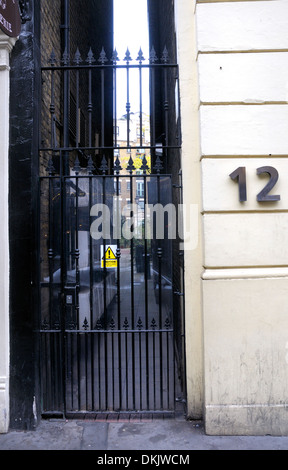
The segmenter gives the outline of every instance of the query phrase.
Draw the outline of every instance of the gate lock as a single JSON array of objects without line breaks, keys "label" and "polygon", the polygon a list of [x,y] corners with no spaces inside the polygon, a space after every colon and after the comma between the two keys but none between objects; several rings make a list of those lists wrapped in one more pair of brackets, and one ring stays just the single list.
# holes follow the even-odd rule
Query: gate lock
[{"label": "gate lock", "polygon": [[76,291],[77,287],[75,286],[71,287],[65,287],[64,290],[64,297],[65,305],[68,307],[75,306],[76,304]]}]

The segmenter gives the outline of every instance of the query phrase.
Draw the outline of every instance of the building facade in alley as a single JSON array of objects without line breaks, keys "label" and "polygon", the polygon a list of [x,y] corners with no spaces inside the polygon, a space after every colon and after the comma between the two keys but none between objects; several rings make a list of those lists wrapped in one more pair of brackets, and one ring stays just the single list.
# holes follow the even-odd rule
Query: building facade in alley
[{"label": "building facade in alley", "polygon": [[[288,378],[287,297],[288,290],[287,195],[288,116],[287,105],[288,4],[285,0],[230,1],[147,0],[150,50],[133,55],[129,49],[120,56],[113,40],[113,1],[89,1],[60,0],[46,1],[0,1],[1,179],[1,242],[0,431],[37,428],[40,420],[51,416],[69,419],[137,413],[141,417],[149,415],[203,419],[207,435],[288,435],[286,415]],[[123,98],[124,110],[117,109],[119,94]],[[143,100],[149,90],[148,110]],[[119,75],[124,79],[119,91]]]}]

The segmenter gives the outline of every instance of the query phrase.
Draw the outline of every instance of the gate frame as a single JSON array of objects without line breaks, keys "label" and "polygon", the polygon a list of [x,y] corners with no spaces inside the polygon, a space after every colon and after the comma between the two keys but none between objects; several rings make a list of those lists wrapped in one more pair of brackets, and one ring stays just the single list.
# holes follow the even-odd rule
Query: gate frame
[{"label": "gate frame", "polygon": [[[54,178],[55,170],[53,163],[53,158],[56,154],[69,153],[75,151],[79,154],[90,152],[87,168],[91,176],[95,170],[91,156],[93,152],[102,154],[102,160],[98,172],[104,176],[115,177],[119,180],[120,162],[116,157],[112,170],[115,174],[109,174],[109,165],[111,172],[111,161],[105,159],[104,152],[113,153],[115,149],[142,148],[150,150],[153,157],[154,170],[158,176],[163,176],[163,161],[156,154],[157,148],[155,136],[155,111],[152,117],[151,135],[152,143],[148,146],[143,146],[142,133],[140,133],[140,144],[135,147],[130,145],[129,136],[129,117],[130,113],[129,92],[129,71],[135,68],[139,70],[140,80],[140,124],[142,117],[142,102],[141,73],[144,68],[149,68],[151,74],[152,88],[156,70],[163,70],[164,80],[164,104],[163,108],[164,120],[164,143],[161,148],[165,158],[164,164],[166,168],[169,161],[169,152],[179,152],[182,147],[179,143],[180,127],[179,119],[176,126],[178,131],[175,144],[170,146],[169,137],[170,115],[168,89],[168,70],[176,70],[175,78],[178,82],[178,65],[169,63],[168,53],[166,47],[163,52],[161,63],[157,63],[157,58],[154,48],[151,49],[149,64],[143,63],[145,59],[140,48],[136,64],[131,64],[131,58],[128,48],[126,53],[124,65],[119,65],[116,49],[113,53],[110,63],[103,48],[97,61],[101,64],[96,63],[92,50],[90,49],[85,63],[83,64],[78,48],[72,64],[66,53],[63,54],[61,65],[56,64],[56,55],[52,52],[49,66],[43,66],[40,71],[51,73],[51,101],[50,105],[51,125],[51,143],[50,147],[39,148],[39,155],[50,154],[47,169],[49,181]],[[79,147],[80,128],[78,118],[76,122],[76,145],[71,147],[67,141],[67,130],[63,148],[58,146],[56,137],[57,133],[57,120],[55,108],[55,76],[57,72],[63,73],[65,84],[69,83],[69,72],[76,72],[76,108],[79,109],[79,75],[82,70],[88,70],[89,78],[89,88],[88,92],[89,98],[88,110],[89,116],[89,142],[87,147]],[[104,128],[104,113],[105,99],[104,94],[105,70],[113,71],[114,94],[116,92],[116,69],[125,69],[127,73],[127,146],[117,147],[117,136],[115,130],[113,146],[105,145]],[[102,132],[101,145],[92,148],[92,73],[95,69],[101,73],[101,118]],[[181,368],[184,396],[180,397],[179,401],[185,402],[186,394],[185,345],[180,346],[182,363]],[[64,129],[69,127],[69,106],[64,106]],[[74,166],[76,181],[81,168],[79,159],[77,154]],[[128,175],[132,179],[133,161],[131,158],[127,167]],[[184,312],[182,318],[181,337],[185,344]],[[65,175],[65,167],[62,165],[62,177],[60,173],[59,179],[73,178],[73,176]],[[183,289],[173,292],[176,298],[184,297]],[[147,166],[146,158],[141,169],[143,173],[141,177],[146,176]],[[172,185],[177,191],[182,189],[182,183]],[[151,110],[155,105],[152,95]],[[53,249],[48,256],[52,259],[53,255]],[[61,331],[66,331],[62,324]],[[64,101],[68,95],[64,93]],[[69,170],[69,164],[66,169]],[[182,277],[182,286],[184,279]]]}]

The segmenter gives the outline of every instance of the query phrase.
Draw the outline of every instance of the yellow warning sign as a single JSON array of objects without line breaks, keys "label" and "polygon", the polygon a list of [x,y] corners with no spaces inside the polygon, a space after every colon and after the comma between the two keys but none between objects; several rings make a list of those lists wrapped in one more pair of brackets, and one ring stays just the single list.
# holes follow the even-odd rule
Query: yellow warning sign
[{"label": "yellow warning sign", "polygon": [[115,252],[116,254],[116,246],[108,246],[106,250],[105,254],[102,258],[101,263],[101,267],[104,268],[104,267],[109,268],[117,268],[118,264],[118,262]]}]

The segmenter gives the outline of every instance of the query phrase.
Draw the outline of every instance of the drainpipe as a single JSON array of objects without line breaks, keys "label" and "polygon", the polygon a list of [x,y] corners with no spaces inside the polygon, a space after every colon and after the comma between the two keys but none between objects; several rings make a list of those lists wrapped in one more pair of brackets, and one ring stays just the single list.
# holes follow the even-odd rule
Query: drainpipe
[{"label": "drainpipe", "polygon": [[[62,0],[63,16],[63,23],[61,27],[63,32],[63,55],[64,65],[66,60],[69,64],[70,50],[70,0]],[[64,71],[64,98],[63,121],[63,142],[65,148],[69,147],[69,119],[70,97],[69,71]],[[69,153],[66,156],[65,172],[67,173],[69,166]]]}]

